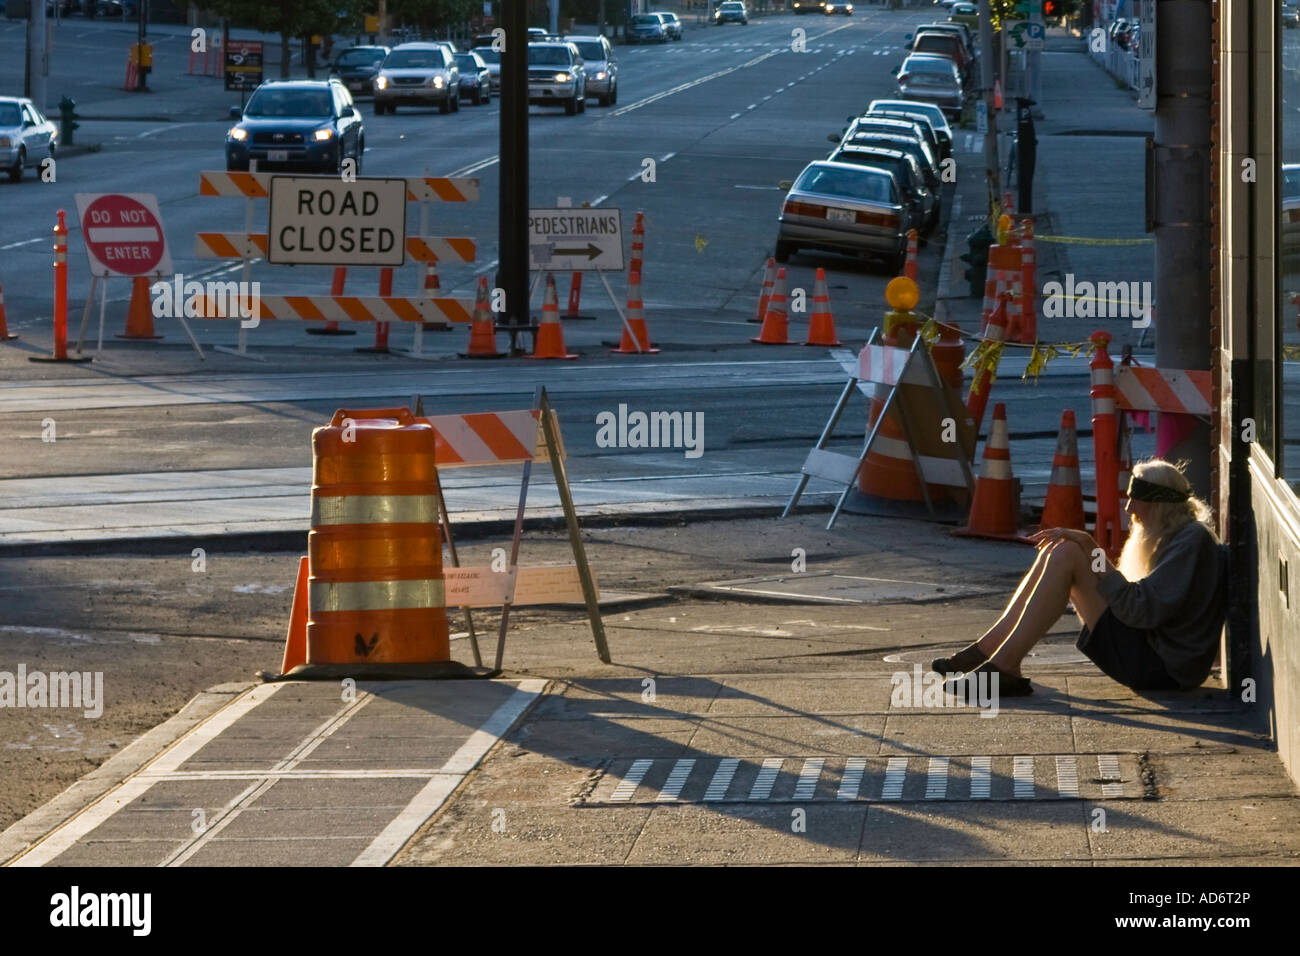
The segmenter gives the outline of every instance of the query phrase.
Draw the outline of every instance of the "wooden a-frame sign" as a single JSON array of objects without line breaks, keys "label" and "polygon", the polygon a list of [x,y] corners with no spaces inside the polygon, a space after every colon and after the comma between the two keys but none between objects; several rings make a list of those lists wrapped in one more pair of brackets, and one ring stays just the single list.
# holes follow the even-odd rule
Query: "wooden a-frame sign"
[{"label": "wooden a-frame sign", "polygon": [[[879,328],[873,330],[859,356],[843,350],[832,353],[850,375],[823,431],[803,464],[801,477],[781,516],[786,518],[800,498],[810,478],[815,477],[845,486],[826,527],[833,527],[873,446],[878,442],[881,424],[894,411],[916,471],[923,499],[931,515],[936,514],[926,484],[964,489],[973,495],[974,479],[971,467],[975,446],[975,429],[964,408],[941,379],[921,336],[917,336],[909,349],[878,344]],[[861,391],[867,398],[880,398],[880,387],[887,388],[883,406],[857,457],[829,451],[825,447],[854,390]],[[942,441],[946,420],[951,420],[957,441]]]}]

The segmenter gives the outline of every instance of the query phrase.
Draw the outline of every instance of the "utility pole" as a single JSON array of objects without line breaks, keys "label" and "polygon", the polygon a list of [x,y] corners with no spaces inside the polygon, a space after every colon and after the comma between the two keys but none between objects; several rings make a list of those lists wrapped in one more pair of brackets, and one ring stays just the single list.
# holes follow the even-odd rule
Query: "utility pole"
[{"label": "utility pole", "polygon": [[522,327],[529,324],[527,221],[529,204],[527,0],[501,0],[501,25],[505,31],[505,46],[501,56],[501,79],[499,207],[499,258],[496,286],[505,292],[504,324],[509,328],[511,354],[518,352],[517,337]]},{"label": "utility pole", "polygon": [[27,58],[28,74],[25,86],[25,95],[33,101],[42,112],[48,108],[47,99],[48,56],[47,44],[47,24],[45,6],[45,0],[30,0],[27,36]]},{"label": "utility pole", "polygon": [[980,99],[987,117],[987,129],[984,135],[984,146],[987,183],[993,198],[1001,197],[997,119],[994,103],[994,66],[993,35],[989,0],[979,0],[979,33],[981,68],[980,74],[981,80]]},{"label": "utility pole", "polygon": [[[1157,72],[1151,207],[1155,247],[1154,299],[1160,320],[1156,333],[1156,365],[1163,368],[1197,370],[1211,369],[1210,307],[1211,297],[1209,278],[1212,263],[1209,220],[1212,57],[1211,0],[1157,0],[1156,59]],[[1160,413],[1157,438],[1158,454],[1168,459],[1188,461],[1187,476],[1197,495],[1208,498],[1211,437],[1208,425],[1191,416]]]}]

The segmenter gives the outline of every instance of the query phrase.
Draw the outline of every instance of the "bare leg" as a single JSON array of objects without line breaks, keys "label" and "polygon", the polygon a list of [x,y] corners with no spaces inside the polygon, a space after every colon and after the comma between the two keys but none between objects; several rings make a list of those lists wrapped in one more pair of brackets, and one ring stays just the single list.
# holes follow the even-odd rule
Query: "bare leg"
[{"label": "bare leg", "polygon": [[1030,593],[1019,618],[1004,642],[992,657],[992,662],[1006,674],[1019,676],[1022,659],[1064,613],[1071,594],[1077,590],[1080,596],[1079,605],[1086,614],[1095,608],[1094,596],[1104,610],[1105,604],[1097,591],[1087,557],[1079,546],[1069,541],[1061,541],[1047,549],[1048,556],[1038,581]]},{"label": "bare leg", "polygon": [[1039,549],[1034,562],[1021,580],[1019,586],[1000,617],[977,641],[979,649],[990,657],[1006,639],[1024,612],[1025,606],[1043,574],[1051,548],[1045,547]]}]

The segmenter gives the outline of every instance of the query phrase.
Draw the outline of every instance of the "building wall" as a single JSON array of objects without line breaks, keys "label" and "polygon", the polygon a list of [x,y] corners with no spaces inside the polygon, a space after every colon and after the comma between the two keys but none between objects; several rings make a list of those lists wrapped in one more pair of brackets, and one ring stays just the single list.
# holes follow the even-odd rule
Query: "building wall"
[{"label": "building wall", "polygon": [[[1215,0],[1216,88],[1215,175],[1215,297],[1220,410],[1216,432],[1216,489],[1220,497],[1219,530],[1233,550],[1229,631],[1242,654],[1240,667],[1230,669],[1232,691],[1242,694],[1245,680],[1253,680],[1257,706],[1292,778],[1300,784],[1300,626],[1292,606],[1300,597],[1289,577],[1300,574],[1300,499],[1279,472],[1282,437],[1279,388],[1279,348],[1285,323],[1294,321],[1296,307],[1282,300],[1279,255],[1280,165],[1284,160],[1280,111],[1282,74],[1277,54],[1282,38],[1276,5],[1255,0]],[[1300,124],[1288,119],[1288,143],[1300,133]],[[1248,159],[1255,163],[1255,182],[1244,173]],[[1243,441],[1253,426],[1261,440]]]}]

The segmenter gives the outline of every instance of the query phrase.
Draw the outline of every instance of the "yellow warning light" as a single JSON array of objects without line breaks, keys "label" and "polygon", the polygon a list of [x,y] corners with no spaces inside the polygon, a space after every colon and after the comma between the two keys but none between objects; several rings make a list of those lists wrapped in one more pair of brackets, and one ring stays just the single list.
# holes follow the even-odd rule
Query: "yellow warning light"
[{"label": "yellow warning light", "polygon": [[885,292],[886,301],[893,310],[911,311],[919,301],[919,289],[915,281],[905,276],[900,276],[893,279],[887,284]]}]

